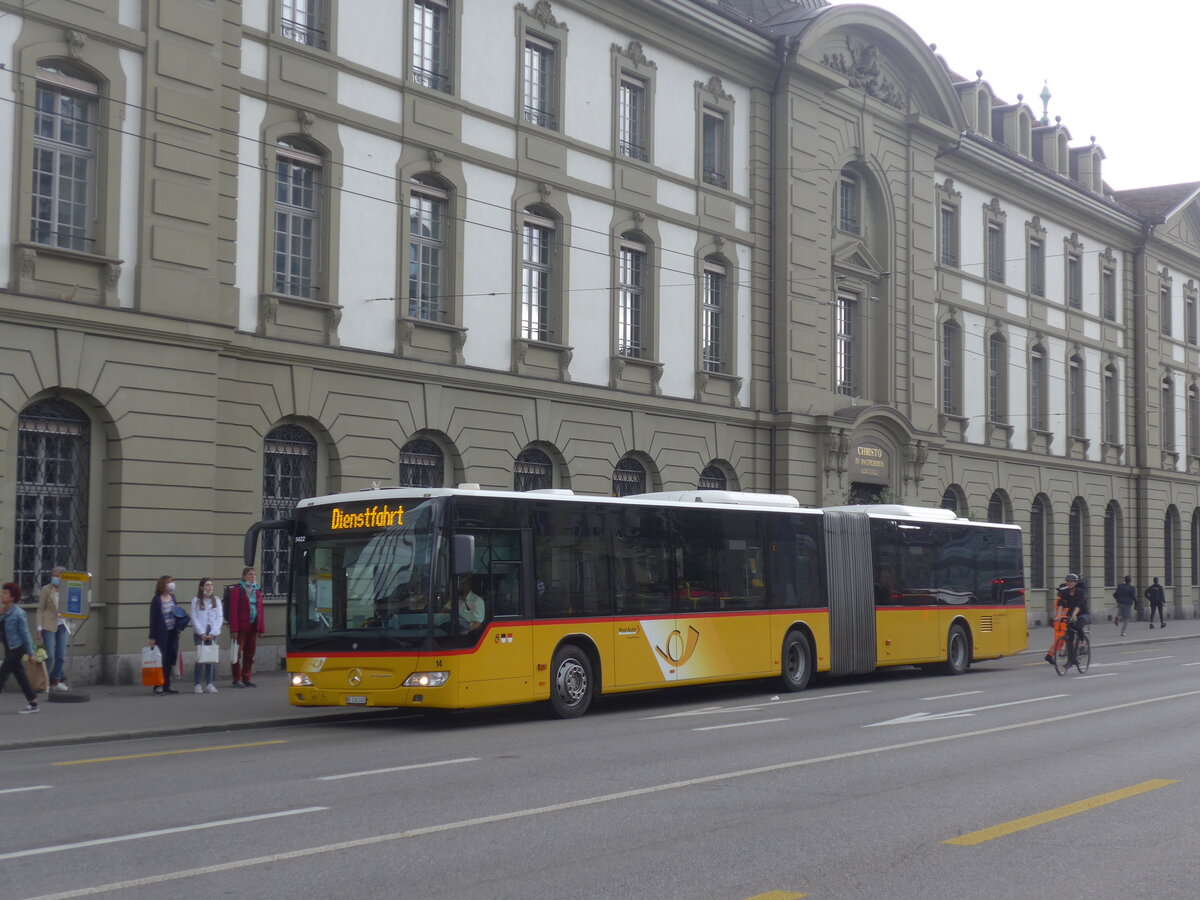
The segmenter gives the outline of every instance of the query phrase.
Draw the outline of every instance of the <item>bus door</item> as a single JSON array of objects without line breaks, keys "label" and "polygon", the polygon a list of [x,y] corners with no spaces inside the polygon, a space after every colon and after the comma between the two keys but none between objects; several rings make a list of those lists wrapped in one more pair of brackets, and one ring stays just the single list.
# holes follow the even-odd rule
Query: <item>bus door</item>
[{"label": "bus door", "polygon": [[678,633],[672,589],[672,565],[670,544],[665,511],[651,507],[632,506],[614,509],[612,523],[612,571],[614,606],[613,633],[614,670],[604,681],[615,687],[632,687],[672,682],[678,679],[678,661],[685,649]]},{"label": "bus door", "polygon": [[[472,692],[471,685],[488,683],[489,702],[503,703],[527,698],[532,691],[532,632],[527,626],[530,582],[525,561],[531,558],[531,538],[528,529],[474,531],[475,553],[471,575],[459,576],[455,600],[460,628],[464,628],[465,643],[474,649],[460,655],[460,677],[464,690]],[[481,621],[479,615],[473,608],[482,603]]]}]

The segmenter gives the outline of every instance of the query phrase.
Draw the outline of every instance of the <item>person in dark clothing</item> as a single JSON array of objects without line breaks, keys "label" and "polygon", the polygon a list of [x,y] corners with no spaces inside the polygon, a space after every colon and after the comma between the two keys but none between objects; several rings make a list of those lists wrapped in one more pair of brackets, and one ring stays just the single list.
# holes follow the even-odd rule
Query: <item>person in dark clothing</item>
[{"label": "person in dark clothing", "polygon": [[1145,595],[1149,602],[1150,609],[1149,614],[1150,623],[1149,628],[1154,629],[1154,618],[1156,611],[1159,617],[1160,627],[1165,628],[1164,612],[1165,600],[1165,593],[1158,577],[1154,577],[1152,585],[1146,590]]},{"label": "person in dark clothing", "polygon": [[1136,603],[1136,590],[1131,582],[1131,576],[1126,575],[1122,584],[1117,586],[1114,595],[1118,605],[1118,613],[1115,619],[1115,625],[1121,628],[1120,636],[1125,637],[1128,624],[1132,617],[1134,607]]},{"label": "person in dark clothing", "polygon": [[4,687],[10,674],[14,676],[27,701],[27,705],[17,712],[21,714],[38,713],[37,693],[33,689],[24,669],[24,656],[35,654],[35,646],[27,624],[26,615],[18,604],[21,590],[17,584],[9,582],[0,587],[0,643],[3,653],[0,663],[0,690]]},{"label": "person in dark clothing", "polygon": [[1069,662],[1074,665],[1076,644],[1090,620],[1086,585],[1076,573],[1066,575],[1064,587],[1059,589],[1059,603],[1068,619],[1068,630],[1067,635]]},{"label": "person in dark clothing", "polygon": [[162,667],[164,675],[164,684],[153,689],[154,695],[170,695],[179,693],[171,685],[172,671],[178,658],[180,624],[183,619],[176,614],[175,583],[171,576],[165,575],[158,579],[150,605],[149,624],[149,646],[158,647],[162,655]]}]

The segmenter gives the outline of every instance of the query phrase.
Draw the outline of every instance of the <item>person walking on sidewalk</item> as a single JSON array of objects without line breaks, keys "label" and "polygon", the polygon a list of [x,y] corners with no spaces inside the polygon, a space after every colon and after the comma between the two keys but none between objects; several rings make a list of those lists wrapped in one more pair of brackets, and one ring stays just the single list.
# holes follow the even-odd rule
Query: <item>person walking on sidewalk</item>
[{"label": "person walking on sidewalk", "polygon": [[1127,626],[1133,615],[1133,608],[1136,603],[1136,590],[1131,582],[1131,576],[1126,575],[1122,584],[1118,585],[1114,593],[1118,606],[1118,613],[1115,620],[1115,625],[1121,628],[1120,636],[1126,636]]},{"label": "person walking on sidewalk", "polygon": [[238,651],[232,663],[233,688],[252,688],[256,686],[251,680],[258,636],[265,632],[263,604],[259,586],[256,582],[256,570],[251,566],[243,570],[241,581],[230,590],[229,608],[228,613],[231,638],[238,642]]},{"label": "person walking on sidewalk", "polygon": [[[220,602],[214,592],[212,579],[204,578],[199,583],[197,593],[191,604],[191,621],[195,645],[198,653],[201,646],[213,646],[217,644],[223,622],[223,613]],[[211,662],[201,663],[198,658],[194,668],[194,693],[218,693],[214,683],[216,664]]]},{"label": "person walking on sidewalk", "polygon": [[35,654],[35,646],[29,630],[25,611],[17,604],[21,591],[19,585],[9,582],[0,586],[0,642],[3,646],[3,660],[0,664],[0,690],[4,688],[10,674],[14,675],[26,698],[28,704],[18,712],[25,715],[39,712],[37,697],[25,671],[23,656]]},{"label": "person walking on sidewalk", "polygon": [[164,681],[162,686],[155,687],[153,692],[157,695],[178,694],[177,690],[171,688],[171,676],[177,660],[179,649],[179,634],[181,618],[176,609],[177,605],[175,597],[176,584],[170,576],[164,575],[158,579],[150,606],[149,629],[149,645],[153,647],[157,646],[161,652]]},{"label": "person walking on sidewalk", "polygon": [[66,570],[61,566],[54,566],[50,573],[50,581],[40,589],[35,622],[38,640],[42,642],[47,655],[46,664],[49,671],[49,691],[69,691],[69,687],[63,680],[66,647],[69,629],[65,619],[59,614],[59,590],[60,576]]},{"label": "person walking on sidewalk", "polygon": [[1153,578],[1153,584],[1146,590],[1145,595],[1148,599],[1150,608],[1149,613],[1150,622],[1149,627],[1154,629],[1154,618],[1156,610],[1159,618],[1160,627],[1165,628],[1164,612],[1165,598],[1165,593],[1163,587],[1159,583],[1159,579],[1157,576]]}]

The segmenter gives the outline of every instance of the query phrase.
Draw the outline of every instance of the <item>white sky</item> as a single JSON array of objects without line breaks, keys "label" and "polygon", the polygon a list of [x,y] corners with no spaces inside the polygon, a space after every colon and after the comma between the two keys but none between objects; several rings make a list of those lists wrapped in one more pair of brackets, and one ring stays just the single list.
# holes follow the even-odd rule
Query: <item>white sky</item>
[{"label": "white sky", "polygon": [[[1194,101],[1200,51],[1194,40],[1200,26],[1200,7],[1191,0],[1143,0],[1134,4],[1105,0],[1016,0],[979,4],[955,0],[869,0],[869,4],[892,12],[911,26],[925,44],[933,43],[952,70],[971,79],[979,69],[998,97],[1014,103],[1019,92],[1039,119],[1043,108],[1039,95],[1046,80],[1052,95],[1049,106],[1050,121],[1059,115],[1070,132],[1072,146],[1088,145],[1093,134],[1105,153],[1103,177],[1116,190],[1200,180],[1200,117]],[[831,0],[836,6],[851,0]]]}]

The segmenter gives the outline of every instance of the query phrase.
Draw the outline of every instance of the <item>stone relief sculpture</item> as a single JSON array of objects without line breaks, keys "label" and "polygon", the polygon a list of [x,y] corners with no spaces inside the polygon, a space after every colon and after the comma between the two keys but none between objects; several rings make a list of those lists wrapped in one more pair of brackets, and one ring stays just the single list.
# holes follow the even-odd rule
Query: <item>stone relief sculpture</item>
[{"label": "stone relief sculpture", "polygon": [[899,89],[882,73],[880,68],[878,48],[872,44],[857,43],[847,36],[846,42],[849,55],[849,60],[844,52],[828,53],[822,57],[822,64],[847,77],[851,86],[862,90],[869,95],[897,109],[902,109],[904,105],[904,98]]}]

